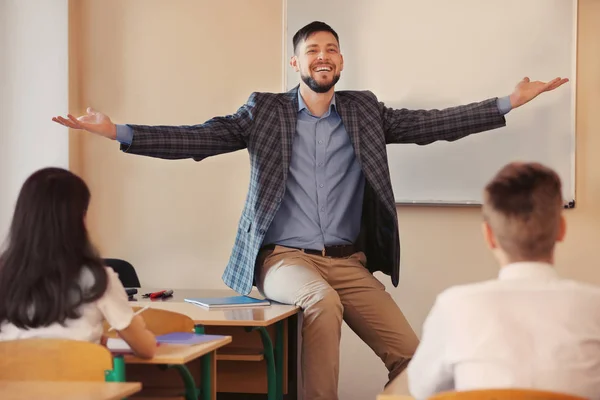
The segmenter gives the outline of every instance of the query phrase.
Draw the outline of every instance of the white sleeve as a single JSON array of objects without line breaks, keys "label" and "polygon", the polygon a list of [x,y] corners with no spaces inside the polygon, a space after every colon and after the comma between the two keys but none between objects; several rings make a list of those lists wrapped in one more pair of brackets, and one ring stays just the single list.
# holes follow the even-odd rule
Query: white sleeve
[{"label": "white sleeve", "polygon": [[407,368],[408,385],[410,393],[416,400],[426,399],[437,393],[454,389],[454,378],[452,368],[447,362],[446,357],[446,331],[444,325],[444,314],[439,303],[439,297],[424,323],[421,341],[414,355]]},{"label": "white sleeve", "polygon": [[128,300],[126,292],[116,272],[111,267],[105,267],[108,277],[108,283],[106,291],[102,297],[96,303],[107,322],[116,330],[123,330],[129,326],[133,318],[134,314],[131,305]]}]

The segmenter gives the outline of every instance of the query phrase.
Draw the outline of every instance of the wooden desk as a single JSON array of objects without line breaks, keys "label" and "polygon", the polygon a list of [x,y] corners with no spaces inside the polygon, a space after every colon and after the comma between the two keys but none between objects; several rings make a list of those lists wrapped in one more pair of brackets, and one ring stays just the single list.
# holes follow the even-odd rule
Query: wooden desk
[{"label": "wooden desk", "polygon": [[[236,346],[241,343],[247,351],[249,345],[246,332],[254,330],[259,331],[267,371],[266,378],[268,400],[281,400],[287,389],[287,382],[283,381],[291,367],[295,371],[296,356],[292,357],[294,363],[286,363],[289,353],[287,335],[290,331],[289,324],[290,317],[296,316],[301,309],[297,306],[274,303],[266,307],[249,307],[213,310],[208,310],[196,305],[183,301],[186,298],[235,296],[239,294],[231,290],[203,290],[175,289],[172,297],[164,299],[151,300],[143,297],[143,294],[170,288],[138,288],[138,292],[134,297],[133,303],[142,307],[147,306],[185,314],[193,320],[197,327],[197,332],[214,334],[231,335]],[[233,372],[234,368],[226,365],[220,365],[218,373],[219,379],[227,380],[229,385],[219,384],[219,391],[227,386],[227,391],[260,393],[256,383],[261,381],[255,378],[259,372],[254,368],[249,368],[250,373],[254,372],[254,378],[241,379]],[[254,384],[252,388],[242,388],[244,381]],[[261,298],[260,294],[255,290],[249,296]],[[272,331],[273,339],[268,331]],[[243,360],[241,355],[237,361]],[[295,341],[295,331],[292,333]]]},{"label": "wooden desk", "polygon": [[221,339],[194,345],[163,344],[158,347],[155,356],[151,359],[143,359],[131,354],[124,355],[124,360],[126,364],[185,364],[217,350],[219,348],[231,343],[232,338],[228,336]]},{"label": "wooden desk", "polygon": [[142,388],[139,382],[116,383],[108,382],[56,382],[34,381],[0,381],[0,398],[3,400],[28,400],[38,398],[48,400],[117,400],[131,395],[137,392]]},{"label": "wooden desk", "polygon": [[[145,293],[154,292],[162,289],[140,288],[133,301],[143,307],[149,305],[154,308],[163,309],[184,314],[191,318],[195,324],[206,326],[238,326],[267,327],[296,314],[300,311],[300,307],[272,302],[271,306],[235,308],[231,309],[207,310],[197,305],[185,302],[184,298],[203,297],[223,297],[240,295],[232,291],[226,290],[196,290],[182,289],[174,290],[173,296],[165,299],[152,300],[141,296]],[[254,292],[249,295],[253,297],[262,298],[258,292]]]},{"label": "wooden desk", "polygon": [[[120,356],[126,365],[148,365],[148,364],[173,367],[179,369],[183,378],[186,389],[186,398],[194,399],[198,398],[195,381],[186,366],[188,363],[201,358],[206,361],[202,363],[202,380],[201,378],[202,398],[205,400],[216,400],[216,350],[230,343],[233,339],[229,336],[208,342],[190,345],[161,344],[157,349],[155,356],[151,359],[146,359],[140,358],[132,354],[124,354]],[[115,360],[119,359],[118,355]]]}]

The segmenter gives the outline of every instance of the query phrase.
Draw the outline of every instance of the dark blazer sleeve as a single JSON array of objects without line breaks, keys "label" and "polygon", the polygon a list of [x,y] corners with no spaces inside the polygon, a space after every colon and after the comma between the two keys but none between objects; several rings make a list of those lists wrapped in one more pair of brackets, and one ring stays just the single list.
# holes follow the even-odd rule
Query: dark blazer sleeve
[{"label": "dark blazer sleeve", "polygon": [[131,145],[121,144],[121,150],[127,153],[167,159],[179,159],[192,158],[198,161],[211,156],[237,151],[247,147],[247,140],[254,123],[257,99],[257,93],[252,93],[246,103],[233,114],[224,116],[215,117],[201,124],[186,126],[152,126],[127,124],[134,131]]},{"label": "dark blazer sleeve", "polygon": [[439,140],[452,141],[462,138],[471,134],[498,128],[506,125],[505,117],[498,110],[496,97],[485,101],[438,110],[437,109],[423,110],[393,109],[385,106],[383,102],[378,102],[385,135],[386,143],[414,143],[420,145],[425,145]]}]

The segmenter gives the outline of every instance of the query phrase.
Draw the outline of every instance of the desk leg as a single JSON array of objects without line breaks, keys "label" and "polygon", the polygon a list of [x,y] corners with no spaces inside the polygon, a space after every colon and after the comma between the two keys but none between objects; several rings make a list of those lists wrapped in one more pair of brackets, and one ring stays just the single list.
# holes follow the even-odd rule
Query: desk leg
[{"label": "desk leg", "polygon": [[[216,400],[216,350],[203,356],[201,360],[202,366],[202,400]],[[205,332],[204,326],[200,325],[195,325],[195,334],[204,334]]]},{"label": "desk leg", "polygon": [[276,395],[278,400],[283,400],[283,387],[284,365],[284,320],[276,322],[275,355],[276,383]]},{"label": "desk leg", "polygon": [[197,388],[193,377],[186,365],[174,364],[169,364],[161,367],[168,368],[173,368],[177,370],[181,377],[183,381],[185,388],[185,400],[197,400],[200,394]]},{"label": "desk leg", "polygon": [[246,328],[252,330],[257,330],[260,334],[263,345],[265,358],[267,366],[268,400],[282,400],[282,397],[279,397],[277,391],[277,375],[275,359],[274,354],[273,344],[269,335],[265,327],[257,327],[253,328]]},{"label": "desk leg", "polygon": [[216,400],[216,351],[212,351],[214,352],[209,353],[202,357],[202,400]]}]

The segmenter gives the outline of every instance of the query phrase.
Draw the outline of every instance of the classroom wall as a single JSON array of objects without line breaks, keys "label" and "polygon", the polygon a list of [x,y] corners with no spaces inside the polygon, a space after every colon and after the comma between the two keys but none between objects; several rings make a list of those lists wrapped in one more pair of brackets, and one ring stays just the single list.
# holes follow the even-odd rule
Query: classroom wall
[{"label": "classroom wall", "polygon": [[0,0],[0,247],[3,243],[9,227],[18,193],[23,182],[33,171],[48,166],[69,167],[68,129],[51,122],[51,116],[64,111],[67,106],[68,70],[68,0],[52,0],[41,2],[34,0]]},{"label": "classroom wall", "polygon": [[[282,0],[238,1],[234,0],[165,2],[158,0],[80,0],[72,3],[71,36],[78,38],[71,43],[72,69],[78,71],[76,76],[71,75],[71,90],[78,99],[70,110],[78,114],[90,105],[107,113],[117,122],[156,124],[191,124],[235,111],[252,91],[280,91],[282,86]],[[247,152],[239,152],[196,163],[192,161],[169,161],[132,156],[119,152],[117,143],[86,135],[72,135],[72,156],[77,162],[77,169],[91,186],[93,197],[89,221],[94,239],[106,256],[127,258],[135,265],[144,285],[178,288],[225,288],[220,277],[230,252],[247,189],[249,169]],[[436,294],[450,285],[491,278],[497,273],[496,265],[485,247],[480,234],[480,210],[476,208],[455,208],[403,207],[398,209],[402,244],[401,284],[392,289],[388,277],[379,275],[418,332]],[[594,156],[600,151],[600,116],[597,111],[600,101],[600,25],[600,1],[580,0],[577,115],[577,207],[567,211],[568,236],[557,252],[558,269],[563,275],[600,284],[596,248],[600,240],[600,159]],[[353,400],[373,398],[386,381],[386,371],[377,358],[352,332],[343,328],[340,398]],[[513,112],[528,112],[526,107]]]}]

